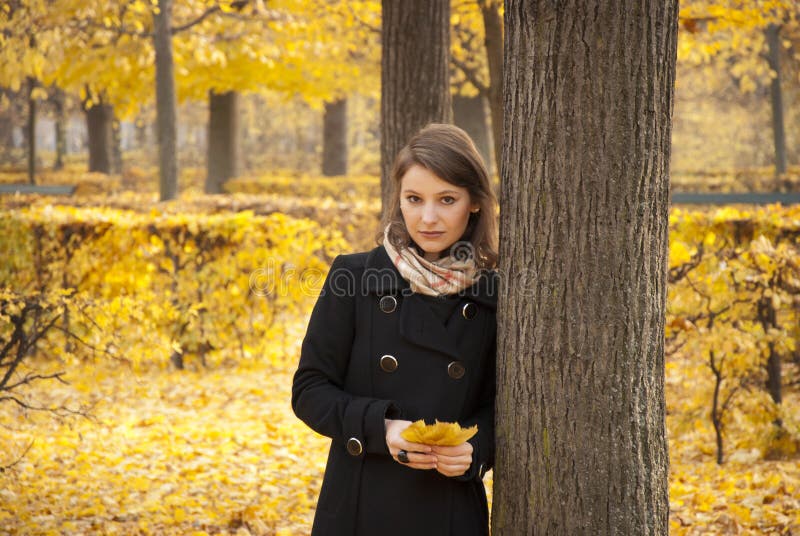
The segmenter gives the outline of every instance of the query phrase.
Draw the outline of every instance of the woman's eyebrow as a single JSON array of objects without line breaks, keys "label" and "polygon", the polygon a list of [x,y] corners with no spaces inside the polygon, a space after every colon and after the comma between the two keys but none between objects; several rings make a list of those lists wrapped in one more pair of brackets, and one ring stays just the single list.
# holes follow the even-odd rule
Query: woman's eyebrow
[{"label": "woman's eyebrow", "polygon": [[[460,193],[459,192],[451,190],[444,190],[433,194],[436,195],[446,195],[444,194],[453,195],[457,195]],[[406,193],[410,193],[418,195],[420,195],[419,193],[414,190],[410,189],[404,189],[403,192]]]}]

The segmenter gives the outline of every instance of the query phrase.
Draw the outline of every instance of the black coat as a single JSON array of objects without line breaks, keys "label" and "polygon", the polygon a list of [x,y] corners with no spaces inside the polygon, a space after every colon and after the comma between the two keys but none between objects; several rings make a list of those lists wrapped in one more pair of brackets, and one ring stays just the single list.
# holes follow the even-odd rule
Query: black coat
[{"label": "black coat", "polygon": [[[421,295],[412,292],[389,258],[382,245],[369,252],[336,257],[310,319],[292,389],[292,406],[296,415],[315,431],[332,439],[312,532],[313,536],[340,535],[467,536],[488,534],[488,512],[482,476],[494,461],[494,417],[497,277],[494,272],[483,275],[475,285],[461,293],[449,319],[445,325]],[[479,431],[470,441],[474,449],[472,466],[464,475],[449,478],[433,470],[417,470],[403,466],[390,456],[385,440],[384,418],[458,421],[463,427],[478,424]]]}]

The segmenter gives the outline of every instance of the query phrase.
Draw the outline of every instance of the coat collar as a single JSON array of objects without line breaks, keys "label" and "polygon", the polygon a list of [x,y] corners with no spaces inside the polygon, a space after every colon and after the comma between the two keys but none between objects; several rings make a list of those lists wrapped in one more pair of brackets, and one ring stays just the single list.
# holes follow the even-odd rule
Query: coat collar
[{"label": "coat collar", "polygon": [[[389,257],[384,247],[380,245],[369,252],[365,264],[364,282],[367,292],[383,295],[399,292],[405,295],[412,294],[409,283],[401,275]],[[475,284],[460,293],[464,298],[474,301],[492,309],[496,309],[499,290],[499,275],[494,271],[490,271],[483,274]]]}]

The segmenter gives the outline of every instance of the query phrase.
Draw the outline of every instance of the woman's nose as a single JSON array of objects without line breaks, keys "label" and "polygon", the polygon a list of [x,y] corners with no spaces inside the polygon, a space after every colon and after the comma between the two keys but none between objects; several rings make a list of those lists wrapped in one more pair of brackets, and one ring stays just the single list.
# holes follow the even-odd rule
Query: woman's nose
[{"label": "woman's nose", "polygon": [[426,204],[423,209],[422,218],[423,223],[435,223],[438,217],[436,211],[436,207],[432,204]]}]

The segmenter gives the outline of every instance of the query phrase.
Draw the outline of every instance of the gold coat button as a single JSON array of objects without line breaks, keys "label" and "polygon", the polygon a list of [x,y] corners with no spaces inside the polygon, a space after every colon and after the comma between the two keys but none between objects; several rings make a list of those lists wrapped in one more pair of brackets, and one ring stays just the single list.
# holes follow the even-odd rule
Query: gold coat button
[{"label": "gold coat button", "polygon": [[346,444],[346,448],[349,454],[353,456],[359,456],[362,452],[362,445],[360,441],[355,437],[351,437]]},{"label": "gold coat button", "polygon": [[380,366],[382,370],[388,373],[394,372],[398,367],[398,363],[397,359],[393,356],[388,354],[382,356],[380,360]]},{"label": "gold coat button", "polygon": [[470,320],[476,316],[477,312],[477,306],[473,303],[470,302],[465,304],[462,308],[462,314],[465,319]]},{"label": "gold coat button", "polygon": [[391,313],[395,311],[397,307],[397,299],[393,296],[383,296],[380,300],[379,307],[383,313]]},{"label": "gold coat button", "polygon": [[448,366],[447,370],[450,377],[457,380],[462,378],[466,371],[464,365],[459,361],[452,361]]}]

